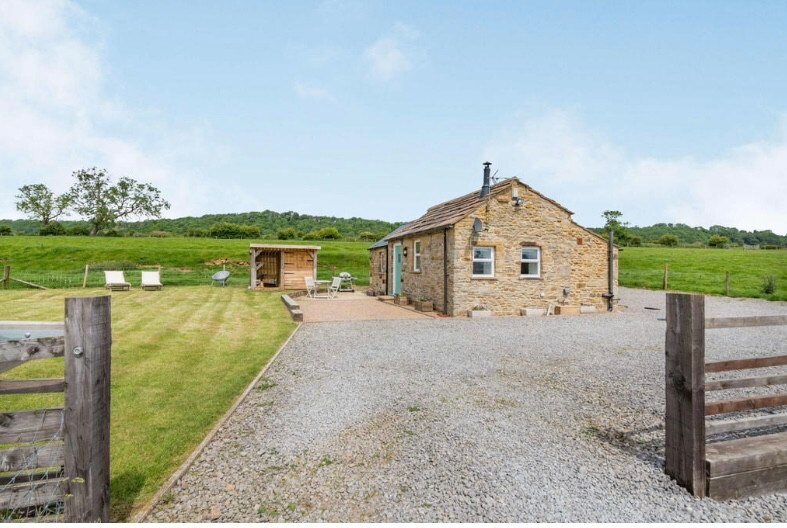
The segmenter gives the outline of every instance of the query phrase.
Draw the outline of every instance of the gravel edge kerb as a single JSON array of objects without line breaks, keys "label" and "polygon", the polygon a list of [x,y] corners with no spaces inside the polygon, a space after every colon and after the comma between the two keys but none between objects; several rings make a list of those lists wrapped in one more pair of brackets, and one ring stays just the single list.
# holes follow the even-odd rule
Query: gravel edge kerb
[{"label": "gravel edge kerb", "polygon": [[140,523],[144,521],[161,499],[183,476],[210,443],[218,432],[259,382],[283,350],[302,327],[303,323],[298,323],[297,327],[283,343],[267,363],[249,384],[241,395],[227,411],[183,463],[161,487],[139,512],[132,516],[129,522]]}]

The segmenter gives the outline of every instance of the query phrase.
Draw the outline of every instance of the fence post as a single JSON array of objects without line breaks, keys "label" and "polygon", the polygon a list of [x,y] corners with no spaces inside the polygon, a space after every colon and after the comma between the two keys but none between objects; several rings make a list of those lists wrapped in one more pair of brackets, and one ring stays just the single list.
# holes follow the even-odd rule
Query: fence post
[{"label": "fence post", "polygon": [[89,264],[86,264],[84,272],[82,288],[86,288],[88,279],[89,269]]},{"label": "fence post", "polygon": [[665,345],[666,359],[665,378],[666,398],[665,434],[665,472],[694,495],[700,497],[705,497],[705,441],[704,346],[705,334],[704,295],[668,293],[666,297],[666,318],[667,322]]},{"label": "fence post", "polygon": [[111,324],[110,296],[65,298],[65,424],[64,433],[65,475],[67,482],[65,501],[65,517],[67,522],[109,522],[109,447]]},{"label": "fence post", "polygon": [[725,272],[725,296],[729,296],[730,278],[730,274],[727,270],[727,272]]},{"label": "fence post", "polygon": [[667,290],[668,286],[668,263],[664,263],[663,280],[663,290]]},{"label": "fence post", "polygon": [[10,281],[10,271],[11,267],[10,265],[6,265],[4,267],[2,283],[3,281],[3,288],[5,289],[9,289]]}]

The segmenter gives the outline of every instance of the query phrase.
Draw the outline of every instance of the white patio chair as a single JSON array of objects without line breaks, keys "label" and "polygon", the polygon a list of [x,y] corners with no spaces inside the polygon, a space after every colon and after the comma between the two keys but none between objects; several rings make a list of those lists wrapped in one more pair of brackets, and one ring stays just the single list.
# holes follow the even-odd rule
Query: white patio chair
[{"label": "white patio chair", "polygon": [[317,285],[313,277],[308,276],[304,278],[307,292],[307,296],[310,297],[315,298]]},{"label": "white patio chair", "polygon": [[160,279],[160,271],[141,271],[141,286],[143,290],[152,289],[161,290],[162,286]]},{"label": "white patio chair", "polygon": [[329,296],[332,298],[336,298],[337,294],[341,287],[342,277],[333,277],[332,282],[329,289]]},{"label": "white patio chair", "polygon": [[124,277],[123,271],[105,271],[105,288],[106,288],[112,291],[123,290],[130,290],[131,284],[126,281]]}]

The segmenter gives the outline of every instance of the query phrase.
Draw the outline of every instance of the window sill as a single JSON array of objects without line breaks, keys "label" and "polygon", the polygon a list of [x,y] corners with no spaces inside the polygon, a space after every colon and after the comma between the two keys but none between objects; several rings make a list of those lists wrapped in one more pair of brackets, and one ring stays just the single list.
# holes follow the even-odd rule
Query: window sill
[{"label": "window sill", "polygon": [[542,280],[544,279],[540,276],[524,276],[520,275],[519,278],[521,280]]},{"label": "window sill", "polygon": [[484,280],[495,281],[499,280],[495,277],[491,276],[472,276],[471,279],[474,280]]}]

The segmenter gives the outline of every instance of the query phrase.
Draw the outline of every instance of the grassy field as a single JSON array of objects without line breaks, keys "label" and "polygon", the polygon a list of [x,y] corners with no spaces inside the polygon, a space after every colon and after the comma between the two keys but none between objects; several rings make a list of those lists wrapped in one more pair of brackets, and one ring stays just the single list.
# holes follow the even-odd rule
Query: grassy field
[{"label": "grassy field", "polygon": [[[134,507],[143,504],[183,461],[276,351],[295,327],[277,294],[265,292],[249,292],[243,287],[213,288],[209,286],[188,286],[153,292],[137,291],[112,293],[111,480],[111,516],[114,521],[125,520]],[[80,290],[20,291],[0,291],[0,319],[63,321],[64,296],[106,294],[104,290]],[[62,358],[30,362],[4,373],[2,377],[22,378],[63,377],[63,362]],[[63,394],[4,396],[0,407],[4,410],[25,409],[62,405]]]},{"label": "grassy field", "polygon": [[[725,295],[725,272],[730,272],[730,297],[757,297],[772,300],[787,300],[787,250],[702,249],[692,248],[622,248],[619,255],[619,282],[622,286],[658,289],[662,287],[664,265],[669,264],[668,289],[673,290]],[[776,293],[769,295],[761,291],[764,278],[771,274],[776,280]]]},{"label": "grassy field", "polygon": [[[11,265],[13,277],[52,288],[77,287],[82,285],[85,264],[91,265],[88,286],[103,286],[103,269],[125,269],[126,279],[134,285],[139,285],[140,272],[146,268],[162,266],[162,282],[166,285],[187,285],[210,284],[210,277],[225,264],[231,272],[230,284],[249,284],[249,243],[284,243],[318,245],[322,247],[318,255],[318,279],[328,279],[342,271],[347,271],[357,278],[360,285],[368,284],[368,242],[322,241],[272,241],[224,240],[197,238],[109,238],[16,236],[0,238],[0,263]],[[25,287],[15,283],[13,287]]]},{"label": "grassy field", "polygon": [[[103,285],[103,269],[125,269],[128,282],[138,286],[140,270],[152,266],[162,266],[162,281],[167,285],[186,285],[209,284],[211,275],[222,267],[224,260],[232,274],[230,283],[240,286],[248,282],[248,240],[222,240],[195,238],[109,238],[16,236],[0,238],[0,262],[12,265],[12,276],[49,287],[81,287],[85,264],[91,264],[91,270],[88,285],[96,287]],[[760,297],[773,300],[787,300],[787,250],[765,250],[674,248],[621,248],[619,284],[630,287],[661,288],[664,263],[669,263],[669,289],[717,294],[724,294],[724,278],[726,270],[731,273],[730,295],[740,297]],[[287,243],[316,244],[323,248],[318,255],[318,278],[327,279],[340,271],[347,271],[356,277],[359,285],[368,285],[368,242],[322,241],[296,241]],[[772,296],[762,293],[761,288],[765,275],[774,275],[778,290]],[[275,241],[253,241],[261,243],[284,243]],[[14,283],[15,288],[25,287]]]}]

